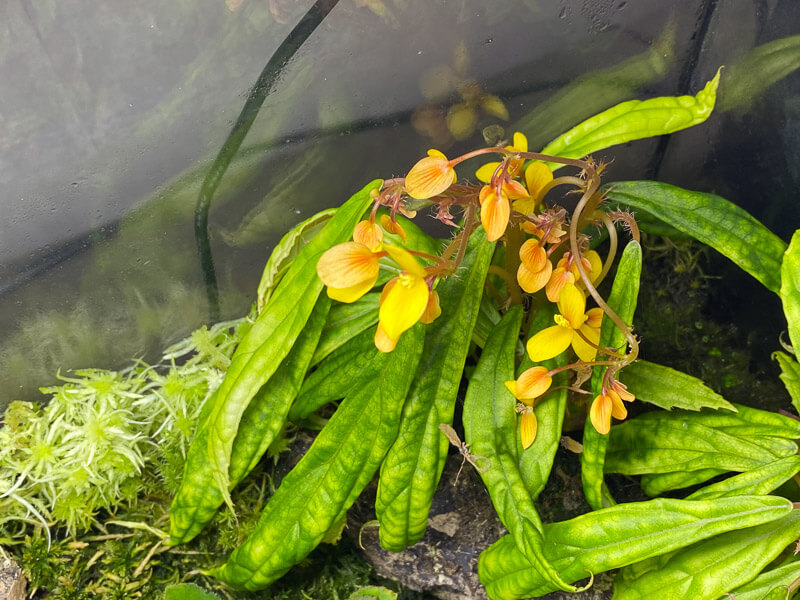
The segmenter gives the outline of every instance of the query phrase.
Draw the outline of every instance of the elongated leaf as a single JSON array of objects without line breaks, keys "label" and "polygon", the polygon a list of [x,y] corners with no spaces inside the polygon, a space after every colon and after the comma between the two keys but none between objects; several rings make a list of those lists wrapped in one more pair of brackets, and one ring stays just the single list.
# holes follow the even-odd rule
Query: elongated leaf
[{"label": "elongated leaf", "polygon": [[787,354],[780,352],[776,352],[772,355],[779,363],[781,370],[780,378],[783,382],[790,395],[792,403],[796,411],[800,413],[800,364]]},{"label": "elongated leaf", "polygon": [[494,245],[486,241],[484,231],[480,228],[472,235],[464,261],[457,277],[450,277],[438,286],[442,315],[428,327],[422,361],[403,412],[399,435],[381,467],[376,503],[376,511],[380,526],[380,543],[386,549],[399,550],[419,540],[424,533],[433,495],[442,472],[448,449],[448,440],[439,429],[439,424],[452,424],[454,407]]},{"label": "elongated leaf", "polygon": [[332,307],[313,358],[312,357],[312,366],[317,364],[336,350],[364,331],[376,324],[378,320],[379,301],[380,293],[376,292],[367,294],[354,303],[348,304],[337,303]]},{"label": "elongated leaf", "polygon": [[[567,402],[567,389],[551,389],[534,408],[537,421],[537,433],[535,443],[526,450],[522,450],[520,425],[516,426],[515,437],[518,443],[519,468],[523,483],[531,498],[535,500],[543,490],[548,480],[556,452],[560,443]],[[546,304],[537,311],[530,328],[530,336],[552,324],[556,308],[551,304]],[[551,369],[566,365],[569,359],[569,351],[565,351],[560,356],[537,364]],[[551,388],[568,385],[568,378],[565,372],[554,375]],[[533,365],[526,352],[518,370],[519,374]]]},{"label": "elongated leaf", "polygon": [[646,474],[643,475],[640,483],[644,492],[651,497],[657,496],[667,491],[684,488],[702,483],[726,472],[725,470],[715,469],[701,469],[693,471],[679,471],[666,473]]},{"label": "elongated leaf", "polygon": [[685,419],[676,418],[646,419],[637,418],[612,428],[606,460],[606,472],[627,474],[664,473],[685,470],[717,469],[737,471],[746,471],[775,460],[772,454],[758,446],[742,439]]},{"label": "elongated leaf", "polygon": [[[618,505],[583,515],[568,521],[544,525],[545,556],[566,581],[573,581],[626,565],[677,549],[725,532],[770,522],[792,513],[791,504],[787,499],[767,496],[744,496],[708,501],[694,501],[663,499]],[[478,566],[479,576],[491,600],[513,600],[540,596],[554,590],[531,566],[517,548],[511,536],[504,536],[481,554]]]},{"label": "elongated leaf", "polygon": [[649,600],[655,597],[668,597],[675,600],[716,600],[725,593],[752,580],[758,573],[800,535],[800,511],[795,511],[776,520],[743,530],[728,532],[676,553],[660,569],[651,571],[632,581],[616,586],[613,600]]},{"label": "elongated leaf", "polygon": [[692,494],[686,499],[702,500],[739,495],[748,495],[753,494],[758,495],[771,493],[795,475],[800,471],[800,456],[791,456],[773,461],[755,469],[741,473],[719,482],[703,487]]},{"label": "elongated leaf", "polygon": [[301,249],[267,306],[242,340],[234,354],[224,380],[211,399],[192,445],[205,445],[207,460],[196,466],[187,465],[181,485],[172,504],[171,515],[171,538],[176,541],[186,539],[187,531],[193,528],[194,516],[207,486],[209,473],[217,488],[227,495],[229,483],[229,467],[232,448],[241,418],[251,400],[275,372],[288,353],[307,321],[323,286],[316,273],[316,261],[330,247],[349,238],[360,216],[371,201],[369,193],[381,183],[377,181],[368,185],[341,207],[325,226],[323,230]]},{"label": "elongated leaf", "polygon": [[752,436],[743,436],[746,440],[763,448],[772,454],[777,458],[781,458],[797,454],[798,450],[798,445],[794,441],[782,437],[774,436],[750,435]]},{"label": "elongated leaf", "polygon": [[730,594],[737,600],[772,600],[774,595],[775,600],[788,600],[788,586],[800,577],[800,561],[794,561],[762,573],[750,582],[740,587],[731,590]]},{"label": "elongated leaf", "polygon": [[213,575],[233,587],[250,590],[262,589],[280,577],[301,560],[321,541],[328,530],[337,523],[373,476],[385,454],[397,435],[401,410],[421,354],[423,326],[419,324],[403,335],[394,351],[381,356],[383,368],[379,380],[367,382],[352,391],[338,408],[299,463],[284,479],[267,504],[254,531],[232,554],[224,565],[212,571]]},{"label": "elongated leaf", "polygon": [[622,370],[619,378],[637,398],[666,410],[677,408],[694,411],[704,408],[735,410],[732,404],[704,384],[700,379],[668,367],[643,360],[639,360]]},{"label": "elongated leaf", "polygon": [[363,331],[324,360],[304,381],[297,398],[289,413],[289,420],[296,421],[306,418],[314,411],[328,403],[343,398],[353,387],[361,385],[363,379],[374,380],[383,364],[381,356],[374,343],[374,333],[370,331]]},{"label": "elongated leaf", "polygon": [[[543,149],[542,153],[573,158],[579,158],[605,148],[639,139],[672,133],[701,123],[707,119],[714,107],[720,75],[719,71],[696,96],[660,97],[644,100],[633,100],[621,103],[586,120],[553,141]],[[551,165],[554,169],[561,165]]]},{"label": "elongated leaf", "polygon": [[[584,426],[583,449],[581,456],[581,474],[584,493],[589,504],[595,510],[616,504],[605,483],[603,474],[605,458],[609,437],[599,433],[588,417]],[[607,303],[612,310],[630,327],[632,323],[638,297],[642,262],[641,245],[634,240],[627,244],[619,261],[617,271]],[[601,327],[599,346],[605,348],[619,348],[624,345],[626,350],[625,334],[605,315]],[[602,393],[607,367],[593,367],[591,389],[593,399]]]},{"label": "elongated leaf", "polygon": [[730,202],[713,194],[690,191],[663,183],[648,181],[629,181],[616,183],[605,188],[606,196],[613,202],[650,213],[679,230],[710,246],[728,258],[772,291],[778,293],[780,286],[780,268],[787,245],[748,213]]},{"label": "elongated leaf", "polygon": [[518,418],[515,410],[516,400],[506,387],[505,382],[514,379],[515,352],[522,320],[522,310],[518,305],[508,312],[490,335],[469,385],[465,399],[463,417],[465,436],[473,454],[486,457],[487,464],[481,474],[499,517],[514,538],[517,546],[543,578],[562,590],[573,591],[577,589],[563,581],[543,557],[542,524],[531,497],[523,482],[518,464],[519,448]]},{"label": "elongated leaf", "polygon": [[330,208],[319,212],[300,223],[283,236],[272,252],[264,268],[257,292],[257,308],[259,313],[264,309],[277,285],[292,261],[303,247],[319,232],[336,212],[336,208]]},{"label": "elongated leaf", "polygon": [[796,230],[789,246],[784,255],[780,273],[781,280],[780,289],[780,295],[788,325],[789,338],[793,347],[796,356],[800,354],[800,230]]},{"label": "elongated leaf", "polygon": [[754,408],[739,404],[730,405],[736,412],[705,410],[698,412],[675,411],[671,413],[665,413],[658,411],[642,414],[636,419],[659,421],[673,419],[680,419],[686,422],[697,423],[723,432],[730,435],[750,437],[751,436],[776,436],[791,439],[800,439],[800,421],[772,412]]}]

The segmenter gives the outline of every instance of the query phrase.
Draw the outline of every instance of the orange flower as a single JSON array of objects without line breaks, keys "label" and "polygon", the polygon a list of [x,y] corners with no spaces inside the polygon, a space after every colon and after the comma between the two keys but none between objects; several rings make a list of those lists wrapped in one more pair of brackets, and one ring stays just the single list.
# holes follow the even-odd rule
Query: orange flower
[{"label": "orange flower", "polygon": [[324,253],[317,264],[317,274],[327,287],[327,293],[330,298],[341,302],[350,303],[356,301],[374,286],[377,280],[379,272],[379,256],[362,243],[354,242],[347,242],[333,247]]},{"label": "orange flower", "polygon": [[627,417],[627,411],[619,395],[614,390],[608,389],[595,398],[591,406],[589,416],[594,427],[599,433],[604,435],[609,433],[611,424],[611,417],[622,420]]},{"label": "orange flower", "polygon": [[517,279],[520,286],[526,293],[535,293],[544,287],[550,279],[553,267],[541,242],[536,239],[529,239],[520,247],[519,254],[521,263],[517,272]]},{"label": "orange flower", "polygon": [[585,341],[584,337],[596,346],[599,341],[600,333],[599,329],[587,323],[590,317],[596,322],[596,311],[591,316],[585,312],[585,298],[582,292],[572,283],[568,283],[563,287],[558,304],[559,313],[554,316],[556,324],[537,333],[528,340],[527,351],[532,361],[539,362],[556,356],[571,346],[581,361],[590,362],[595,358],[596,348]]},{"label": "orange flower", "polygon": [[552,381],[549,371],[545,367],[538,366],[527,369],[516,380],[506,381],[505,385],[518,401],[524,404],[518,406],[518,410],[521,414],[520,431],[521,439],[524,449],[530,447],[534,441],[538,430],[538,424],[533,408],[537,399],[545,393],[550,388]]},{"label": "orange flower", "polygon": [[482,224],[485,229],[488,241],[495,241],[503,235],[508,224],[510,213],[510,205],[507,196],[502,192],[498,195],[495,189],[488,185],[481,188],[479,196],[481,207],[480,215]]},{"label": "orange flower", "polygon": [[353,233],[353,240],[364,245],[373,252],[377,252],[381,250],[383,238],[383,233],[380,227],[372,221],[361,221],[356,226]]},{"label": "orange flower", "polygon": [[536,198],[545,186],[553,180],[553,175],[551,170],[545,163],[539,162],[533,162],[525,169],[525,176],[527,192],[526,197],[517,200],[512,204],[515,211],[525,214],[530,214],[534,212],[537,207]]},{"label": "orange flower", "polygon": [[404,229],[397,221],[393,221],[389,215],[383,214],[380,218],[381,225],[386,232],[391,234],[395,234],[399,235],[402,239],[404,243],[407,241],[407,235]]},{"label": "orange flower", "polygon": [[[489,183],[496,169],[501,163],[496,161],[485,164],[476,171],[476,176],[478,180],[484,183]],[[525,135],[519,132],[515,132],[513,136],[513,143],[505,148],[512,152],[528,152],[528,143]],[[514,159],[509,163],[508,173],[512,178],[518,175],[524,162],[523,159]]]},{"label": "orange flower", "polygon": [[521,441],[524,449],[529,448],[535,440],[538,429],[538,422],[533,407],[526,406],[521,410],[520,433]]},{"label": "orange flower", "polygon": [[428,156],[422,159],[415,164],[406,176],[404,185],[406,193],[410,196],[417,199],[427,199],[440,194],[447,190],[456,180],[455,170],[444,154],[436,150],[432,149],[428,151]]}]

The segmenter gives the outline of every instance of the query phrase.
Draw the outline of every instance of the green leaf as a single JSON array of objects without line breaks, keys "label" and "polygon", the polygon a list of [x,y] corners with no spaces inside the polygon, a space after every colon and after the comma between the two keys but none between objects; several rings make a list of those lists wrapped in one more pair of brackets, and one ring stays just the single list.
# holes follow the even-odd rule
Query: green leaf
[{"label": "green leaf", "polygon": [[[613,505],[615,502],[604,481],[604,465],[609,436],[601,434],[597,431],[588,417],[584,424],[583,451],[581,455],[581,471],[583,490],[588,503],[595,510]],[[620,259],[610,295],[607,302],[609,307],[631,328],[638,297],[642,263],[642,254],[641,245],[635,241],[630,241],[626,246]],[[625,333],[621,331],[607,315],[603,317],[599,346],[605,348],[627,348]],[[593,367],[591,382],[592,399],[601,394],[607,367]]]},{"label": "green leaf", "polygon": [[613,427],[611,431],[605,467],[606,472],[626,474],[665,473],[684,470],[718,469],[737,471],[746,471],[770,462],[775,459],[771,453],[746,440],[684,418],[669,418],[667,413],[660,418],[637,418]]},{"label": "green leaf", "polygon": [[780,286],[780,268],[787,245],[748,213],[727,200],[713,194],[690,191],[663,183],[648,181],[629,181],[615,183],[604,188],[604,193],[610,201],[650,213],[679,230],[710,246],[731,260],[771,290],[778,293]]},{"label": "green leaf", "polygon": [[724,112],[732,110],[742,113],[749,112],[755,100],[771,86],[800,67],[800,34],[778,39],[756,47],[729,68],[721,85],[719,101],[719,109]]},{"label": "green leaf", "polygon": [[394,351],[380,355],[383,367],[376,381],[364,381],[362,385],[350,391],[298,464],[284,479],[267,504],[254,531],[231,555],[225,564],[210,573],[232,587],[250,590],[262,589],[283,575],[321,542],[327,532],[340,520],[373,476],[397,435],[401,411],[420,358],[424,326],[418,324],[403,335]]},{"label": "green leaf", "polygon": [[[573,591],[578,589],[563,581],[543,557],[542,524],[531,497],[522,479],[518,462],[519,448],[518,418],[515,409],[516,401],[504,383],[514,379],[515,352],[522,320],[521,306],[515,306],[506,314],[490,335],[468,387],[464,404],[463,419],[466,439],[474,455],[485,457],[485,466],[480,473],[500,519],[512,535],[518,548],[547,581],[562,590]],[[543,404],[552,401],[546,397],[539,402]],[[537,439],[533,448],[542,440]]]},{"label": "green leaf", "polygon": [[257,309],[259,314],[267,304],[273,292],[288,268],[299,252],[314,236],[318,234],[338,209],[330,208],[319,212],[300,223],[283,236],[272,252],[264,268],[257,292]]},{"label": "green leaf", "polygon": [[337,302],[331,309],[311,364],[315,365],[327,357],[333,352],[378,322],[380,292],[373,292],[365,295],[356,302],[347,304]]},{"label": "green leaf", "polygon": [[753,436],[776,436],[789,439],[800,439],[800,421],[769,411],[754,408],[739,404],[730,405],[735,412],[704,410],[697,412],[676,411],[669,413],[657,411],[640,415],[637,419],[645,420],[652,419],[659,421],[673,418],[710,427],[729,435],[742,436],[749,438]]},{"label": "green leaf", "polygon": [[[644,100],[633,100],[621,103],[586,120],[554,140],[543,149],[544,154],[575,158],[580,158],[602,149],[634,140],[672,133],[704,122],[710,115],[714,107],[720,75],[719,71],[696,96],[660,97]],[[555,170],[562,165],[551,165]]]},{"label": "green leaf", "polygon": [[370,184],[340,207],[321,232],[302,248],[278,286],[269,303],[241,341],[233,356],[224,380],[207,403],[203,419],[192,445],[206,448],[206,460],[198,464],[186,466],[183,480],[171,508],[171,544],[185,541],[193,536],[195,512],[204,505],[203,496],[210,478],[218,489],[227,495],[229,484],[229,467],[232,448],[242,416],[258,391],[272,376],[289,353],[296,339],[305,326],[323,286],[316,273],[316,264],[319,258],[328,248],[349,238],[362,213],[371,202],[370,191],[380,185],[380,180]]},{"label": "green leaf", "polygon": [[775,352],[772,357],[777,360],[781,369],[781,374],[779,375],[791,397],[792,404],[797,412],[800,413],[800,363],[788,355],[782,352]]},{"label": "green leaf", "polygon": [[732,404],[708,387],[699,379],[671,368],[642,360],[638,360],[621,371],[619,378],[638,399],[666,410],[677,408],[694,411],[704,408],[735,410]]},{"label": "green leaf", "polygon": [[[721,533],[774,521],[792,512],[792,503],[782,497],[742,496],[708,501],[692,501],[669,499],[657,499],[646,502],[622,504],[592,512],[564,522],[544,525],[545,544],[544,551],[546,557],[566,581],[573,581],[639,561],[680,548]],[[530,565],[525,557],[517,548],[511,536],[504,536],[481,554],[478,565],[479,576],[491,600],[513,600],[540,596],[554,590]]]},{"label": "green leaf", "polygon": [[438,286],[442,316],[428,326],[422,360],[403,412],[399,435],[381,467],[376,503],[376,512],[380,525],[380,543],[387,549],[400,550],[420,539],[424,533],[433,496],[443,469],[449,444],[439,425],[452,423],[454,407],[489,265],[495,244],[487,242],[483,230],[479,228],[471,237],[466,255],[457,277],[449,277]]},{"label": "green leaf", "polygon": [[780,295],[788,325],[789,338],[796,356],[800,353],[800,230],[796,230],[784,255],[780,273],[781,280],[780,289]]},{"label": "green leaf", "polygon": [[800,456],[788,456],[768,463],[756,468],[731,477],[722,481],[703,487],[692,494],[686,499],[703,500],[738,495],[748,495],[753,494],[758,495],[771,493],[795,475],[800,471]]},{"label": "green leaf", "polygon": [[640,483],[644,492],[651,497],[658,496],[664,492],[700,484],[726,472],[725,470],[715,469],[702,469],[693,471],[680,471],[664,473],[644,474],[641,479]]},{"label": "green leaf", "polygon": [[648,600],[666,595],[672,600],[716,600],[725,593],[750,581],[791,543],[800,535],[800,511],[795,511],[776,520],[743,530],[731,531],[701,542],[674,554],[660,569],[649,571],[631,582],[622,582],[615,586],[614,600]]},{"label": "green leaf", "polygon": [[165,590],[164,600],[219,600],[219,596],[194,584],[188,583],[182,583],[167,586]]},{"label": "green leaf", "polygon": [[772,600],[773,596],[777,600],[787,600],[788,594],[788,586],[800,577],[800,561],[794,561],[762,573],[750,582],[740,587],[731,590],[730,594],[737,600]]}]

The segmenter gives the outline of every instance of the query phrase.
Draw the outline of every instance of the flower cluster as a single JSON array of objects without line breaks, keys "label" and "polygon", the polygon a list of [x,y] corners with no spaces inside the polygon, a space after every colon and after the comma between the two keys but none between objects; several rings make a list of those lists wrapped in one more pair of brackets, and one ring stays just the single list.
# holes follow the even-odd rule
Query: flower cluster
[{"label": "flower cluster", "polygon": [[[394,270],[398,274],[386,283],[380,297],[379,321],[374,342],[382,352],[393,351],[401,334],[419,321],[429,323],[441,313],[434,286],[438,278],[454,273],[471,232],[482,226],[488,241],[504,244],[503,266],[492,267],[505,283],[505,288],[497,294],[500,306],[523,302],[523,294],[531,295],[526,304],[536,308],[547,302],[557,304],[554,324],[528,336],[527,354],[534,363],[550,360],[571,348],[578,361],[553,369],[535,365],[505,385],[517,400],[522,444],[526,449],[535,441],[537,426],[534,407],[551,389],[554,374],[571,369],[578,374],[573,389],[577,391],[592,367],[605,369],[602,391],[593,402],[588,414],[597,432],[608,433],[612,416],[621,420],[627,415],[623,402],[634,398],[612,375],[635,357],[635,350],[626,355],[599,346],[602,318],[607,312],[617,328],[623,325],[595,290],[610,267],[590,245],[588,226],[604,224],[616,241],[611,221],[599,208],[603,196],[588,181],[603,169],[589,160],[562,159],[529,152],[527,137],[517,132],[509,145],[479,149],[451,159],[433,148],[411,168],[405,178],[387,181],[374,196],[375,203],[369,219],[357,224],[352,240],[329,249],[321,258],[316,269],[331,298],[344,302],[355,302],[377,284],[381,265]],[[383,232],[396,233],[407,239],[394,214],[430,205],[438,205],[437,219],[454,227],[452,207],[464,209],[461,231],[439,258],[383,242]],[[564,208],[546,203],[546,195],[558,185],[569,185],[584,194],[570,218]],[[462,162],[486,154],[500,154],[500,160],[486,163],[474,173],[480,184],[458,183],[455,167]],[[551,165],[559,163],[582,167],[579,177],[555,177]],[[375,218],[381,204],[391,210],[376,223]],[[586,309],[590,294],[599,305]],[[458,255],[454,263],[443,258]]]}]

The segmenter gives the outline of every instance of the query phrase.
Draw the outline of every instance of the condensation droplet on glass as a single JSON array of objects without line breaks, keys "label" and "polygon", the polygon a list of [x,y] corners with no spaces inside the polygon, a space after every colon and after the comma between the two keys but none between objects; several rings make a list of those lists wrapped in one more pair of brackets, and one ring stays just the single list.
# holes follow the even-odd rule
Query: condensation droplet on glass
[{"label": "condensation droplet on glass", "polygon": [[559,18],[562,19],[566,18],[568,12],[567,7],[563,7],[560,12],[559,14]]}]

